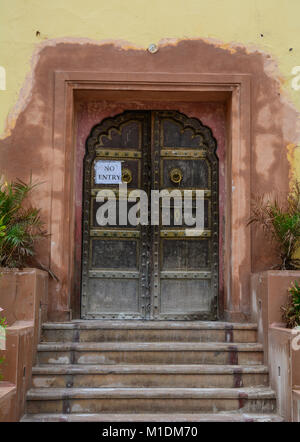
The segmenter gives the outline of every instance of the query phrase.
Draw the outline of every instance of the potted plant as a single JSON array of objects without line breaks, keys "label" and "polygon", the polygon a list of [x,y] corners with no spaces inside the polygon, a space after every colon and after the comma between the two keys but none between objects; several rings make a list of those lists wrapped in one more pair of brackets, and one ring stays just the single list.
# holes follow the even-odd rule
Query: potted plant
[{"label": "potted plant", "polygon": [[264,230],[266,241],[266,247],[272,242],[276,249],[279,263],[275,265],[269,270],[253,274],[251,278],[251,289],[253,298],[253,320],[258,323],[260,340],[264,346],[265,363],[269,364],[269,370],[271,386],[277,393],[277,406],[285,420],[291,420],[293,415],[292,406],[292,399],[294,387],[300,384],[300,352],[295,350],[295,339],[297,339],[295,327],[299,325],[300,299],[300,288],[298,282],[294,282],[300,275],[300,261],[297,255],[300,248],[300,183],[296,182],[286,197],[269,199],[264,196],[259,196],[252,201],[251,214],[248,225],[256,225]]},{"label": "potted plant", "polygon": [[264,195],[259,196],[253,199],[251,207],[251,215],[247,225],[256,225],[263,230],[266,240],[266,247],[272,243],[277,251],[278,263],[272,266],[271,269],[251,275],[252,292],[256,295],[258,301],[265,306],[265,313],[268,318],[268,323],[282,324],[281,306],[287,303],[287,291],[293,281],[300,276],[300,259],[296,256],[300,249],[300,183],[296,182],[286,196],[276,197],[272,199],[268,198]]},{"label": "potted plant", "polygon": [[45,229],[44,224],[40,217],[40,210],[29,205],[27,197],[39,183],[33,183],[31,177],[28,184],[20,180],[9,183],[3,182],[0,188],[0,267],[13,268],[21,269],[36,259],[35,254],[35,246],[37,241],[46,237],[47,233]]},{"label": "potted plant", "polygon": [[287,302],[281,307],[282,313],[282,318],[287,328],[293,329],[296,328],[300,328],[300,287],[298,281],[294,281],[291,286],[288,290],[289,296]]},{"label": "potted plant", "polygon": [[248,225],[255,224],[263,228],[267,240],[273,241],[277,249],[280,262],[279,266],[272,267],[282,270],[295,270],[300,269],[300,259],[295,258],[295,254],[300,247],[300,183],[296,182],[291,191],[284,199],[275,198],[272,200],[268,199],[264,196],[259,196],[252,201],[251,214]]},{"label": "potted plant", "polygon": [[[2,367],[3,375],[3,380],[14,386],[18,401],[13,401],[14,415],[17,419],[22,415],[25,395],[31,374],[31,368],[35,357],[39,336],[39,330],[42,319],[47,317],[47,297],[48,275],[44,270],[53,275],[51,271],[39,261],[36,252],[36,244],[48,236],[39,209],[31,205],[34,190],[38,184],[33,182],[31,177],[28,183],[18,180],[10,182],[1,181],[0,186],[0,298],[0,305],[5,311],[6,320],[0,320],[0,326],[6,325],[5,336],[6,349],[0,351],[1,363],[5,357],[5,363]],[[9,393],[7,401],[11,400],[11,393]]]},{"label": "potted plant", "polygon": [[[28,197],[39,183],[34,183],[31,176],[28,183],[18,180],[9,183],[3,180],[0,184],[0,275],[0,303],[7,313],[7,319],[9,326],[18,315],[11,313],[12,303],[16,294],[17,286],[20,294],[26,285],[26,281],[22,282],[20,278],[33,280],[29,284],[35,285],[37,272],[33,277],[33,269],[37,269],[46,270],[50,275],[54,276],[50,269],[41,263],[36,254],[36,243],[48,236],[45,228],[45,224],[42,220],[40,214],[40,210],[31,204]],[[19,319],[24,319],[26,313],[23,312]]]}]

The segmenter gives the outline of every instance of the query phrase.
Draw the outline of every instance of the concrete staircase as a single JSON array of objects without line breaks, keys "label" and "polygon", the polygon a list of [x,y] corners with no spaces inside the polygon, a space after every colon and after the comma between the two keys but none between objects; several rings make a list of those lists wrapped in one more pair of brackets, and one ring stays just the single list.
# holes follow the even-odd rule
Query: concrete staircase
[{"label": "concrete staircase", "polygon": [[48,323],[43,325],[42,341],[38,348],[37,365],[33,368],[32,387],[27,395],[27,409],[22,421],[166,421],[170,422],[231,421],[277,421],[281,419],[276,415],[276,401],[274,393],[268,386],[268,370],[263,364],[263,348],[257,341],[256,324],[245,324],[209,322],[73,321],[68,323]]}]

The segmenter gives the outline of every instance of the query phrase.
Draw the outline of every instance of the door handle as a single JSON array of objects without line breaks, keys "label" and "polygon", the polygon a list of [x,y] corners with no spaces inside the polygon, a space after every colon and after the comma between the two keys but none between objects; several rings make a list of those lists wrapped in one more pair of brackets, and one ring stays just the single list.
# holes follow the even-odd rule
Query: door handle
[{"label": "door handle", "polygon": [[132,173],[129,169],[125,168],[122,171],[122,182],[124,182],[128,184],[131,182],[133,177],[132,178]]},{"label": "door handle", "polygon": [[178,184],[182,181],[183,177],[183,175],[181,169],[177,168],[173,168],[170,172],[170,179],[174,184]]}]

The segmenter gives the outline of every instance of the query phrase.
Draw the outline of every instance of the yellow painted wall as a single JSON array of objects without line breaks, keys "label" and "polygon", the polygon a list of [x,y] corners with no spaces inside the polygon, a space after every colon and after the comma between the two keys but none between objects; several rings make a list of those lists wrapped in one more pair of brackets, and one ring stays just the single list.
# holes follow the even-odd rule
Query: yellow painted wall
[{"label": "yellow painted wall", "polygon": [[[284,88],[294,104],[300,111],[300,80],[294,79],[294,90],[292,86],[292,69],[300,64],[300,0],[83,0],[0,0],[0,66],[4,66],[6,73],[6,90],[1,90],[1,68],[0,72],[0,138],[8,135],[7,117],[16,104],[21,89],[24,85],[25,78],[31,69],[31,59],[34,51],[41,42],[56,38],[89,38],[100,42],[104,40],[124,40],[135,46],[146,48],[151,43],[157,43],[166,38],[186,39],[191,38],[213,38],[228,44],[237,43],[268,52],[277,61]],[[289,157],[293,167],[292,173],[300,178],[300,147],[291,149]],[[9,124],[13,128],[13,117]],[[295,90],[298,84],[299,90]],[[17,115],[18,109],[14,109]]]}]

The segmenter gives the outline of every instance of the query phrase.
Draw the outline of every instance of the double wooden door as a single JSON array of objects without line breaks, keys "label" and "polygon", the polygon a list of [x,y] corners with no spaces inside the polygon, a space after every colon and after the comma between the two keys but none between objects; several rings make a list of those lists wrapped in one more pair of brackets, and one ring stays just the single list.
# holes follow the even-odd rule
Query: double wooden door
[{"label": "double wooden door", "polygon": [[[81,318],[122,319],[200,320],[217,319],[218,289],[218,257],[219,253],[218,226],[218,161],[216,153],[217,145],[210,129],[195,119],[191,119],[176,111],[127,111],[113,118],[107,119],[93,128],[86,142],[86,154],[84,160],[83,221],[81,300]],[[204,229],[200,234],[195,228],[195,234],[183,224],[179,227],[175,221],[180,215],[179,208],[171,198],[170,225],[151,225],[151,190],[194,190],[204,190]],[[121,182],[126,182],[129,191],[136,189],[143,189],[149,197],[149,223],[134,225],[119,219],[118,210],[123,198],[119,191],[118,179],[121,172]],[[115,204],[117,212],[115,225],[99,225],[97,214],[105,201],[97,201],[97,192],[104,189],[112,191],[116,200]],[[117,172],[100,176],[103,165],[109,170],[112,165]],[[135,203],[127,202],[128,213]],[[163,211],[160,203],[159,212]]]}]

